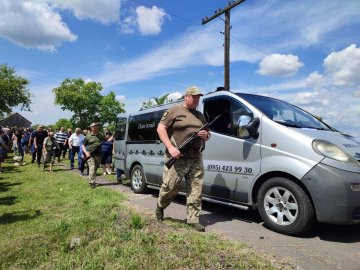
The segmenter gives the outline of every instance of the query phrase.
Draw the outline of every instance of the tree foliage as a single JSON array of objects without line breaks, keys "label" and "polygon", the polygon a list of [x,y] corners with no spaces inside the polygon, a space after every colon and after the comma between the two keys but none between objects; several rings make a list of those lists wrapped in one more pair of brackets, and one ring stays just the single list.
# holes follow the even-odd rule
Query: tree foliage
[{"label": "tree foliage", "polygon": [[14,69],[5,64],[1,64],[0,67],[0,114],[3,115],[4,113],[9,114],[12,112],[12,108],[21,105],[20,109],[30,111],[31,97],[30,92],[26,88],[29,83],[28,80],[16,74]]},{"label": "tree foliage", "polygon": [[152,107],[155,106],[153,99],[153,98],[149,99],[148,101],[144,101],[142,104],[141,109],[147,109]]},{"label": "tree foliage", "polygon": [[70,128],[73,128],[73,124],[72,123],[69,119],[65,118],[62,118],[60,119],[55,123],[56,124],[51,127],[55,129],[53,130],[57,130],[61,127],[64,127],[65,131],[66,130]]},{"label": "tree foliage", "polygon": [[67,78],[61,83],[59,87],[53,89],[55,96],[55,104],[61,105],[61,109],[71,111],[74,113],[70,121],[72,122],[73,126],[79,127],[83,129],[89,126],[93,122],[108,123],[110,124],[116,121],[116,115],[119,113],[125,112],[124,105],[115,99],[115,95],[112,91],[107,96],[102,96],[100,92],[103,89],[101,83],[95,82],[85,82],[82,78],[72,79]]},{"label": "tree foliage", "polygon": [[150,108],[156,106],[162,105],[168,102],[167,98],[169,95],[169,93],[166,94],[160,97],[155,97],[151,98],[147,101],[142,103],[142,105],[141,109],[145,109]]}]

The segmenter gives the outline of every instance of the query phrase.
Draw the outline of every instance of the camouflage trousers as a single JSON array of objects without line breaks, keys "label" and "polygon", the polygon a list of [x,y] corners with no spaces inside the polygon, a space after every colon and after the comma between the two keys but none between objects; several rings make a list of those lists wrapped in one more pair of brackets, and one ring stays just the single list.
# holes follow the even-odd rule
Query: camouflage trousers
[{"label": "camouflage trousers", "polygon": [[[181,182],[184,177],[187,189],[187,197],[186,201],[187,213],[187,224],[199,223],[199,215],[201,210],[202,198],[202,189],[204,174],[204,170],[202,157],[194,159],[179,158],[170,169],[164,166],[163,179],[162,185],[159,194],[158,205],[164,209],[171,203],[178,193],[181,187]],[[167,157],[165,161],[169,158]]]},{"label": "camouflage trousers", "polygon": [[88,162],[89,171],[89,175],[88,180],[89,178],[89,183],[95,183],[96,177],[96,173],[98,168],[99,168],[101,160],[101,156],[93,156],[89,158],[87,162]]}]

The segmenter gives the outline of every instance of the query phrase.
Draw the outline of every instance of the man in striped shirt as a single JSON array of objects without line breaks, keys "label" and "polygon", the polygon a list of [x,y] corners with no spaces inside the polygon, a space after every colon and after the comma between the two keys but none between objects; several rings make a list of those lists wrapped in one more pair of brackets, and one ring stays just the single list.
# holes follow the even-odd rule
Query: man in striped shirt
[{"label": "man in striped shirt", "polygon": [[68,134],[65,131],[64,127],[61,127],[59,131],[55,134],[55,138],[59,146],[59,148],[56,153],[57,161],[60,162],[61,153],[62,153],[64,148],[64,144],[67,138],[68,138]]}]

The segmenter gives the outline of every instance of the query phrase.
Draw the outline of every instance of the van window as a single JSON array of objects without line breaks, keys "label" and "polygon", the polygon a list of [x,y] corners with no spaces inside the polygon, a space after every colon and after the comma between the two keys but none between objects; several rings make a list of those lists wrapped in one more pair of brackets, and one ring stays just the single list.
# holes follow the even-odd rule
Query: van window
[{"label": "van window", "polygon": [[161,111],[156,111],[143,114],[130,116],[129,121],[128,141],[134,141],[132,142],[141,141],[155,141],[159,139],[156,129],[159,122],[165,110],[159,110]]},{"label": "van window", "polygon": [[219,133],[238,137],[238,128],[240,116],[245,115],[250,116],[252,119],[252,114],[250,110],[238,101],[221,98],[213,98],[204,102],[204,108],[205,114],[209,121],[213,120],[217,115],[221,115],[219,119],[210,126],[210,130]]},{"label": "van window", "polygon": [[115,126],[115,132],[114,136],[115,140],[123,140],[125,139],[126,123],[127,118],[117,118]]}]

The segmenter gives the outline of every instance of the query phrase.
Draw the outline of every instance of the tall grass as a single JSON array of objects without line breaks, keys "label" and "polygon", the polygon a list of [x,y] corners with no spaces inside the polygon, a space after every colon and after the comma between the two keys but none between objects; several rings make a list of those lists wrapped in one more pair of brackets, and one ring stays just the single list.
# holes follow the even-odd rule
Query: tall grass
[{"label": "tall grass", "polygon": [[213,234],[195,232],[184,225],[171,222],[159,223],[144,214],[135,212],[124,204],[125,196],[118,192],[102,187],[91,189],[85,179],[67,171],[61,166],[55,166],[54,173],[44,172],[34,164],[15,167],[9,159],[4,165],[4,173],[0,174],[0,269],[271,269],[285,266],[280,264],[274,265],[242,245],[226,241]]}]

